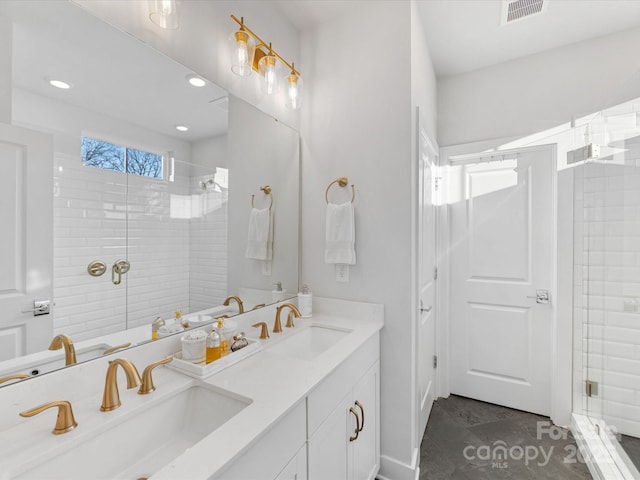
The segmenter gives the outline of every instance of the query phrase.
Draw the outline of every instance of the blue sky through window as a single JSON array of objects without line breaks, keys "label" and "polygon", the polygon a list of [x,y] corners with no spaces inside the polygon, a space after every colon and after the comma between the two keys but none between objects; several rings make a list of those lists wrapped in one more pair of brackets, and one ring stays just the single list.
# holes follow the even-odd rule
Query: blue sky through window
[{"label": "blue sky through window", "polygon": [[163,157],[161,155],[137,149],[129,148],[89,137],[81,137],[81,153],[84,165],[109,170],[129,173],[154,178],[162,178]]}]

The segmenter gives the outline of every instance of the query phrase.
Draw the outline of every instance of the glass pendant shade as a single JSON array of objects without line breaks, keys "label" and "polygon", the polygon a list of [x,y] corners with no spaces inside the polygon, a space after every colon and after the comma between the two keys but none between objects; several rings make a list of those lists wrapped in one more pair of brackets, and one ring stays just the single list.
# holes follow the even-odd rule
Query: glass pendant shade
[{"label": "glass pendant shade", "polygon": [[149,17],[152,22],[162,28],[167,29],[177,29],[179,25],[178,10],[176,0],[149,0]]},{"label": "glass pendant shade", "polygon": [[278,89],[278,81],[276,67],[276,58],[274,55],[268,54],[259,59],[259,71],[263,78],[262,81],[262,90],[264,94],[271,95],[277,93]]},{"label": "glass pendant shade", "polygon": [[303,82],[300,76],[296,73],[292,71],[289,75],[285,77],[286,99],[286,106],[287,108],[296,110],[300,108],[302,99]]},{"label": "glass pendant shade", "polygon": [[252,37],[245,31],[241,29],[233,33],[230,38],[231,58],[231,69],[234,74],[244,77],[251,74],[254,58],[256,44]]}]

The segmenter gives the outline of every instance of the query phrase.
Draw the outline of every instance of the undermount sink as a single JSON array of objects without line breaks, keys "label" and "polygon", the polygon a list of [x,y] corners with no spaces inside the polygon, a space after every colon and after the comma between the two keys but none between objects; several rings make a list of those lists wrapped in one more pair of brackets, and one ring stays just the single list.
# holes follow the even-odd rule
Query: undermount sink
[{"label": "undermount sink", "polygon": [[317,325],[311,325],[311,326],[293,334],[272,346],[268,347],[268,351],[294,357],[303,360],[313,360],[351,332],[351,330]]},{"label": "undermount sink", "polygon": [[59,479],[135,479],[149,477],[247,407],[253,401],[233,393],[204,384],[195,384],[160,401],[132,416],[126,418],[107,430],[83,441],[77,445],[15,478],[24,480],[36,478]]}]

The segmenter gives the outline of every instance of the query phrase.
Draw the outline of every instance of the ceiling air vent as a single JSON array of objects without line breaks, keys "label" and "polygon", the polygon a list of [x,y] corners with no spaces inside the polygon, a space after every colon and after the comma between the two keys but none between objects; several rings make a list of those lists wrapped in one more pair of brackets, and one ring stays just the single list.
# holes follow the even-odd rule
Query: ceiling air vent
[{"label": "ceiling air vent", "polygon": [[504,0],[503,3],[501,25],[505,25],[514,21],[520,20],[533,15],[544,13],[547,8],[549,0]]}]

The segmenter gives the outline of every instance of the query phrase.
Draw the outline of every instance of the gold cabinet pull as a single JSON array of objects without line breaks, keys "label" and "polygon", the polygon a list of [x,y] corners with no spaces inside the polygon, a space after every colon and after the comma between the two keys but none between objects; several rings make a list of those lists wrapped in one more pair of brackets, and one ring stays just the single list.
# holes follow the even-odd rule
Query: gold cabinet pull
[{"label": "gold cabinet pull", "polygon": [[353,407],[350,407],[349,411],[355,416],[356,422],[355,435],[349,437],[349,441],[352,442],[356,440],[358,438],[360,430],[361,431],[359,418],[357,413]]},{"label": "gold cabinet pull", "polygon": [[364,413],[364,409],[361,403],[357,400],[355,402],[356,407],[357,406],[358,406],[361,412],[361,420],[360,427],[358,431],[359,432],[361,432],[364,427],[365,417]]},{"label": "gold cabinet pull", "polygon": [[62,434],[71,431],[78,425],[75,420],[70,402],[65,400],[61,400],[59,401],[53,401],[20,413],[20,416],[25,417],[30,417],[38,414],[49,408],[58,407],[58,413],[56,423],[52,433],[56,435]]}]

